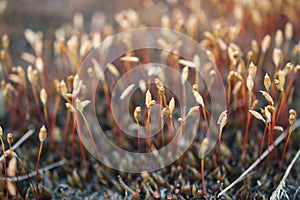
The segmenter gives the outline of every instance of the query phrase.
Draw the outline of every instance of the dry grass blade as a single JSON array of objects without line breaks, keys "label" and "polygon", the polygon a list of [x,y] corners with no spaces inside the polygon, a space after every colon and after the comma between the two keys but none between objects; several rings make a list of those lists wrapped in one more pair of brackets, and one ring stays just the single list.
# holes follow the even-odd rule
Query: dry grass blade
[{"label": "dry grass blade", "polygon": [[[17,141],[12,147],[12,150],[15,150],[16,149],[31,136],[32,136],[35,130],[34,128],[30,128],[24,135],[24,136]],[[2,161],[4,157],[4,156],[3,154],[0,158],[0,161]]]},{"label": "dry grass blade", "polygon": [[297,153],[294,157],[293,159],[289,165],[284,175],[275,191],[273,192],[271,198],[270,196],[270,200],[278,200],[286,198],[289,199],[288,195],[285,190],[284,188],[285,182],[293,166],[299,157],[300,155],[300,147]]},{"label": "dry grass blade", "polygon": [[[55,162],[53,163],[44,167],[39,169],[38,172],[40,174],[41,174],[46,171],[56,168],[65,164],[66,162],[65,160],[61,160],[57,162]],[[27,179],[32,177],[36,175],[36,171],[34,171],[30,173],[29,172],[28,176],[26,175],[15,177],[11,177],[7,178],[7,181],[11,182],[27,180]],[[0,178],[0,180],[5,180],[5,178]]]},{"label": "dry grass blade", "polygon": [[[251,166],[247,168],[247,170],[239,176],[236,180],[223,190],[219,193],[217,197],[220,198],[220,196],[224,195],[224,194],[238,183],[243,180],[245,176],[257,166],[263,159],[267,157],[270,152],[273,151],[276,146],[283,141],[287,134],[287,131],[289,130],[287,130],[281,134],[275,141],[272,145],[267,148],[263,153]],[[299,126],[300,128],[300,120],[297,120],[293,127],[293,130],[298,128]]]}]

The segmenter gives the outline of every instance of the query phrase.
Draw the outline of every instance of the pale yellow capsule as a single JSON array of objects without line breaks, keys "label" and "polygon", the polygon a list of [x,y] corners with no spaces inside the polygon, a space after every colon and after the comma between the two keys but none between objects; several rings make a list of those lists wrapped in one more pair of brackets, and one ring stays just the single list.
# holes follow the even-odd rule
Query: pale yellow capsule
[{"label": "pale yellow capsule", "polygon": [[140,106],[139,106],[137,107],[136,107],[134,111],[134,116],[136,120],[140,115],[142,110]]},{"label": "pale yellow capsule", "polygon": [[45,89],[43,87],[40,92],[40,99],[43,105],[46,106],[47,100],[47,93]]},{"label": "pale yellow capsule", "polygon": [[292,23],[288,22],[285,27],[285,37],[287,40],[291,40],[293,36],[293,27]]},{"label": "pale yellow capsule", "polygon": [[217,124],[220,124],[223,119],[223,118],[227,116],[227,110],[223,111],[220,115],[218,119]]},{"label": "pale yellow capsule", "polygon": [[110,72],[116,77],[119,77],[120,75],[119,71],[118,70],[115,65],[111,64],[108,64],[107,67]]},{"label": "pale yellow capsule", "polygon": [[274,126],[274,130],[276,130],[282,132],[284,131],[283,127],[281,126]]},{"label": "pale yellow capsule", "polygon": [[193,67],[195,67],[195,64],[191,61],[186,60],[182,59],[181,59],[177,62],[180,62],[178,63],[184,66]]},{"label": "pale yellow capsule", "polygon": [[172,115],[175,108],[175,101],[173,96],[170,101],[168,106],[169,108],[170,115]]},{"label": "pale yellow capsule", "polygon": [[262,115],[258,112],[253,110],[249,110],[249,111],[255,118],[264,122],[265,124],[266,121]]},{"label": "pale yellow capsule", "polygon": [[135,63],[139,62],[139,58],[138,57],[130,56],[125,56],[121,58],[122,61],[129,62],[135,62]]},{"label": "pale yellow capsule", "polygon": [[182,85],[187,81],[188,77],[188,72],[189,70],[187,65],[185,68],[184,66],[181,77],[181,81]]},{"label": "pale yellow capsule", "polygon": [[273,57],[273,62],[277,68],[278,65],[279,67],[279,65],[282,61],[283,57],[283,53],[282,53],[281,49],[277,48],[276,47],[273,51],[272,59]]},{"label": "pale yellow capsule", "polygon": [[35,61],[35,65],[37,70],[38,70],[39,73],[42,73],[44,69],[44,63],[41,57],[39,56],[38,56]]},{"label": "pale yellow capsule", "polygon": [[127,97],[130,92],[134,89],[135,85],[136,84],[132,84],[128,86],[122,93],[120,97],[121,101],[122,100],[126,97]]},{"label": "pale yellow capsule", "polygon": [[228,118],[226,113],[226,115],[221,119],[220,124],[220,129],[219,127],[220,131],[222,131],[225,126],[226,126]]},{"label": "pale yellow capsule", "polygon": [[145,104],[147,108],[150,108],[152,99],[152,96],[149,90],[147,90],[145,100]]},{"label": "pale yellow capsule", "polygon": [[187,115],[188,116],[189,116],[193,114],[199,110],[199,106],[195,106],[191,108],[190,109]]},{"label": "pale yellow capsule", "polygon": [[276,47],[280,47],[282,45],[283,39],[283,34],[281,30],[277,30],[275,34],[275,43]]},{"label": "pale yellow capsule", "polygon": [[7,141],[9,144],[10,146],[12,144],[13,140],[13,138],[12,133],[8,133],[7,137]]},{"label": "pale yellow capsule", "polygon": [[204,138],[201,144],[201,146],[199,150],[199,156],[200,158],[204,158],[206,152],[207,152],[209,145],[209,139],[208,138]]},{"label": "pale yellow capsule", "polygon": [[257,66],[253,64],[255,63],[251,62],[249,66],[248,73],[254,78],[256,74],[257,70]]},{"label": "pale yellow capsule", "polygon": [[40,128],[39,137],[40,142],[42,142],[46,139],[47,135],[47,131],[44,125]]},{"label": "pale yellow capsule", "polygon": [[267,53],[265,52],[269,49],[271,42],[271,36],[270,35],[266,35],[262,40],[261,45],[261,49],[262,53]]},{"label": "pale yellow capsule", "polygon": [[272,104],[270,105],[274,105],[274,102],[272,98],[269,93],[268,93],[264,91],[260,90],[260,91],[268,102]]},{"label": "pale yellow capsule", "polygon": [[68,92],[66,84],[63,79],[60,83],[60,87],[61,95],[65,98],[66,97]]},{"label": "pale yellow capsule", "polygon": [[193,90],[193,93],[197,103],[201,106],[204,107],[204,102],[202,97],[198,91]]},{"label": "pale yellow capsule", "polygon": [[271,80],[267,72],[264,77],[264,85],[267,91],[271,90],[270,89],[271,84]]},{"label": "pale yellow capsule", "polygon": [[246,85],[248,89],[249,93],[251,93],[253,89],[254,85],[253,77],[249,74],[247,78]]}]

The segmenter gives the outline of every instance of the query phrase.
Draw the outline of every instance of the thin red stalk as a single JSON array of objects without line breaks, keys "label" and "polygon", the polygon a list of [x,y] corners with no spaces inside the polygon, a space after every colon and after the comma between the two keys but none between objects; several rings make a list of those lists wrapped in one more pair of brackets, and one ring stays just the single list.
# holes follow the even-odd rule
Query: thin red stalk
[{"label": "thin red stalk", "polygon": [[102,81],[103,85],[103,88],[106,101],[107,105],[109,111],[111,112],[111,102],[110,98],[109,91],[108,87],[105,81],[106,80]]},{"label": "thin red stalk", "polygon": [[230,106],[231,96],[231,83],[232,82],[228,81],[227,94],[227,112],[231,111],[230,110]]},{"label": "thin red stalk", "polygon": [[38,186],[38,180],[39,168],[38,170],[39,166],[40,160],[43,144],[41,141],[38,153],[38,157],[36,165],[36,194],[38,198],[39,189]]},{"label": "thin red stalk", "polygon": [[173,130],[172,130],[173,128],[175,133],[175,126],[173,122],[173,120],[174,119],[170,118],[169,119],[170,124],[168,128],[169,132],[169,140],[171,141],[173,138]]},{"label": "thin red stalk", "polygon": [[290,95],[291,89],[295,80],[297,76],[297,74],[296,74],[293,76],[292,77],[288,83],[286,89],[286,96],[289,96]]},{"label": "thin red stalk", "polygon": [[52,132],[54,129],[56,125],[56,121],[57,115],[58,110],[61,97],[59,96],[61,95],[56,95],[54,106],[52,116],[51,125],[50,140],[51,143],[52,139]]},{"label": "thin red stalk", "polygon": [[282,156],[282,158],[280,166],[278,175],[281,173],[285,157],[286,151],[288,145],[288,141],[289,142],[292,131],[292,127],[290,125],[289,129],[289,133],[288,131],[286,142],[285,140],[284,148]]},{"label": "thin red stalk", "polygon": [[123,131],[122,133],[123,128],[122,126],[123,120],[124,106],[124,102],[122,101],[121,105],[121,109],[119,123],[120,127],[118,128],[119,136],[119,146],[121,147],[123,143]]},{"label": "thin red stalk", "polygon": [[160,103],[159,114],[159,118],[161,122],[161,126],[159,125],[160,126],[159,129],[161,128],[161,133],[162,147],[164,146],[164,129],[163,125],[164,127],[163,120],[163,116],[161,115],[162,111],[162,109],[161,109],[163,105],[162,104],[163,100],[163,96],[161,94],[160,96],[160,100],[159,98]]},{"label": "thin red stalk", "polygon": [[[275,134],[274,130],[275,124],[276,123],[275,120],[275,113],[272,113],[272,117],[271,128],[271,142],[272,144],[275,140]],[[275,155],[276,158],[277,156],[277,155],[275,151],[274,150],[273,155]]]},{"label": "thin red stalk", "polygon": [[[34,191],[35,189],[36,191],[36,196],[37,194],[37,189],[35,188],[33,183],[26,169],[24,164],[21,159],[17,156],[17,158],[21,165],[30,183]],[[37,199],[37,196],[36,197]]]},{"label": "thin red stalk", "polygon": [[[83,160],[83,164],[87,171],[86,171],[88,174],[89,176],[89,170],[86,157],[84,149],[82,142],[80,138],[80,135],[79,138],[79,143],[81,155]],[[79,136],[79,133],[78,134]]]},{"label": "thin red stalk", "polygon": [[249,111],[247,115],[247,120],[245,130],[245,134],[243,148],[243,154],[244,156],[247,150],[247,148],[248,144],[247,146],[248,138],[249,130],[251,118],[251,115]]},{"label": "thin red stalk", "polygon": [[204,194],[204,198],[207,200],[207,195],[205,182],[204,175],[204,158],[201,158],[201,170],[202,182]]},{"label": "thin red stalk", "polygon": [[68,110],[67,115],[64,131],[63,141],[62,150],[62,156],[63,158],[65,153],[67,142],[67,137],[69,126],[71,114]]},{"label": "thin red stalk", "polygon": [[[208,118],[211,118],[211,115],[205,106],[204,108],[203,106],[202,111],[204,118],[207,129],[207,134],[209,139],[209,143],[211,144],[211,140],[210,131],[209,127]],[[217,168],[218,166],[215,154],[212,150],[212,156],[213,162],[215,167]],[[211,124],[212,123],[215,125],[213,122],[213,120],[211,120]]]},{"label": "thin red stalk", "polygon": [[[257,75],[255,76],[260,77],[261,71],[265,56],[265,55],[266,54],[261,52],[259,57],[258,60],[257,71]],[[261,80],[258,79],[256,79],[255,85],[256,85],[259,83],[257,82]]]},{"label": "thin red stalk", "polygon": [[48,113],[46,104],[45,106],[44,104],[43,108],[45,119],[47,127],[50,127],[50,123]]},{"label": "thin red stalk", "polygon": [[43,118],[42,115],[41,110],[40,112],[40,107],[39,100],[35,86],[32,86],[32,88],[34,99],[36,106],[37,109],[36,109],[38,112],[38,114],[41,120]]},{"label": "thin red stalk", "polygon": [[72,160],[75,161],[75,134],[76,126],[75,121],[75,117],[74,115],[72,122],[71,121],[72,126],[71,124],[72,130],[71,128],[72,142]]},{"label": "thin red stalk", "polygon": [[[20,184],[18,172],[16,171],[17,184],[17,188],[21,188],[20,187]],[[16,200],[20,199],[19,198],[18,189],[17,189],[16,196]]]},{"label": "thin red stalk", "polygon": [[218,140],[218,150],[217,154],[218,164],[221,165],[220,158],[220,150],[221,142],[222,130],[220,130]]},{"label": "thin red stalk", "polygon": [[266,135],[267,130],[267,126],[266,124],[264,131],[261,143],[260,151],[260,155],[261,155],[263,151],[264,143]]},{"label": "thin red stalk", "polygon": [[[84,115],[82,114],[84,113],[80,113],[83,119],[88,131],[90,139],[91,139],[92,143],[92,144],[94,147],[97,154],[99,160],[101,161],[101,155],[98,150],[97,145],[96,147],[95,141],[92,134],[90,127]],[[80,123],[78,123],[79,128],[80,127]],[[80,128],[79,129],[80,131]]]},{"label": "thin red stalk", "polygon": [[281,100],[277,110],[276,117],[275,121],[277,122],[279,117],[281,113],[282,108],[286,108],[286,100],[284,91],[282,91],[281,94]]}]

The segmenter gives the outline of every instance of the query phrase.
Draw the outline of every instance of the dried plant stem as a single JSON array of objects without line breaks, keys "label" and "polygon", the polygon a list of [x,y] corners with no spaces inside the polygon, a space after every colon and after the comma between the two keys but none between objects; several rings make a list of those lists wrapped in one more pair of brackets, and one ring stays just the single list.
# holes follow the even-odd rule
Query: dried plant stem
[{"label": "dried plant stem", "polygon": [[118,175],[118,179],[120,183],[123,188],[124,189],[129,192],[133,194],[137,193],[127,185],[125,184],[120,175]]},{"label": "dried plant stem", "polygon": [[[61,160],[57,162],[56,162],[39,169],[38,171],[40,174],[45,171],[52,170],[50,169],[56,168],[65,164],[65,160]],[[36,175],[36,171],[34,171],[30,173],[29,172],[28,176],[26,175],[15,177],[9,177],[8,176],[7,181],[13,182],[17,181],[17,179],[20,181],[27,180],[27,179],[35,176]],[[3,180],[1,177],[0,180]]]},{"label": "dried plant stem", "polygon": [[[10,149],[14,151],[16,149],[31,136],[32,136],[35,130],[33,129],[35,128],[31,128],[21,137],[23,138],[21,138],[11,147],[12,148]],[[3,159],[4,161],[4,154],[0,157],[0,163]],[[11,150],[7,150],[5,153],[6,153]]]},{"label": "dried plant stem", "polygon": [[289,165],[284,175],[276,189],[272,194],[273,195],[269,198],[272,200],[275,200],[280,198],[280,190],[282,190],[284,186],[286,180],[293,166],[299,157],[300,155],[300,148]]},{"label": "dried plant stem", "polygon": [[[219,198],[238,183],[243,180],[246,175],[251,171],[264,159],[268,156],[270,152],[272,152],[277,145],[283,141],[286,136],[287,130],[281,134],[275,141],[272,145],[267,148],[263,153],[253,164],[249,166],[245,172],[244,172],[232,183],[219,193],[217,197]],[[294,130],[300,126],[300,120],[297,120],[292,128],[292,130]]]}]

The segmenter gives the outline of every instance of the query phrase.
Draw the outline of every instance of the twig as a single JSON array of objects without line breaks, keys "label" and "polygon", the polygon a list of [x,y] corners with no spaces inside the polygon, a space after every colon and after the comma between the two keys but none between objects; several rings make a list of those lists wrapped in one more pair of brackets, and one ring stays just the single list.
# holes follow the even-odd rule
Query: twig
[{"label": "twig", "polygon": [[[56,168],[65,164],[65,160],[59,160],[61,161],[56,162],[39,169],[38,171],[40,175],[41,174],[46,171]],[[36,175],[36,171],[34,171],[30,173],[29,172],[28,176],[26,175],[14,177],[9,177],[8,176],[7,181],[13,182],[19,180],[17,181],[27,180],[27,179],[35,176]],[[5,178],[0,178],[0,180],[5,180]]]},{"label": "twig", "polygon": [[295,155],[293,159],[289,165],[283,177],[275,191],[273,192],[271,198],[270,196],[270,200],[275,200],[280,199],[280,197],[282,193],[282,190],[284,194],[284,190],[283,188],[286,180],[293,166],[299,157],[300,155],[300,147],[299,149],[296,155]]},{"label": "twig", "polygon": [[[12,150],[15,150],[16,149],[30,137],[34,133],[35,129],[36,128],[30,128],[16,143],[12,146]],[[4,159],[4,155],[3,154],[0,158],[0,162]]]},{"label": "twig", "polygon": [[[275,141],[272,145],[270,145],[256,161],[243,173],[232,183],[227,187],[219,193],[217,197],[219,198],[220,196],[224,194],[230,189],[238,183],[243,180],[245,176],[259,164],[263,159],[267,157],[270,152],[281,142],[283,141],[286,136],[286,134],[288,130],[285,130]],[[300,126],[300,120],[297,120],[294,125],[293,127],[293,131],[294,130]]]}]

